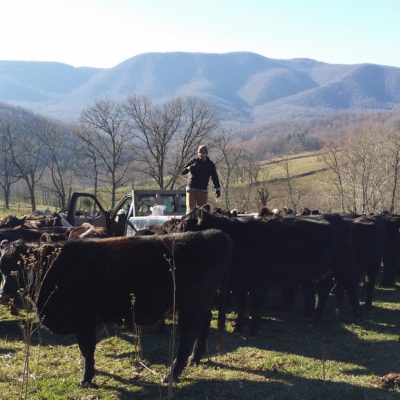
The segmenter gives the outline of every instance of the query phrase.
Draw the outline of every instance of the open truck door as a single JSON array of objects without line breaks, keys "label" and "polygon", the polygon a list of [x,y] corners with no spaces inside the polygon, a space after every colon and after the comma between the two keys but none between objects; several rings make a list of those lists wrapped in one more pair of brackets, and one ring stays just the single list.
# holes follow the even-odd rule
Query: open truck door
[{"label": "open truck door", "polygon": [[[172,218],[179,218],[186,213],[185,200],[185,191],[181,190],[133,190],[131,194],[125,195],[112,211],[106,211],[94,195],[87,193],[73,193],[67,215],[67,221],[73,226],[79,226],[86,222],[96,226],[105,227],[111,236],[122,236],[134,234],[136,230],[144,229],[151,225],[161,223]],[[152,215],[152,209],[155,205],[159,205],[163,206],[163,215],[156,216]]]},{"label": "open truck door", "polygon": [[110,212],[105,210],[98,200],[93,194],[85,193],[73,193],[67,215],[67,221],[73,226],[79,226],[86,222],[96,226],[103,227],[107,229],[110,235],[115,236],[121,236],[125,235],[126,229],[126,224],[129,211],[131,209],[132,195],[128,195],[124,196],[114,209]]},{"label": "open truck door", "polygon": [[109,214],[102,206],[94,195],[87,193],[73,193],[68,210],[67,216],[67,220],[71,225],[76,227],[81,225],[86,222],[96,226],[103,227],[108,229],[109,223]]}]

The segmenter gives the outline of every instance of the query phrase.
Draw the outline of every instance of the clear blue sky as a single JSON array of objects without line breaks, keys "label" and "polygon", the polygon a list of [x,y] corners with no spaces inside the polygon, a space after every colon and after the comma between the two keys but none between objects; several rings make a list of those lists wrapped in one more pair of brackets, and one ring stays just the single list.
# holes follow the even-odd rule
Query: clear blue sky
[{"label": "clear blue sky", "polygon": [[0,60],[25,60],[56,61],[78,66],[111,67],[139,53],[177,51],[223,53],[233,51],[246,51],[255,52],[268,57],[288,59],[300,57],[311,58],[331,63],[343,63],[347,64],[367,62],[400,67],[400,0],[141,0],[0,0]]}]

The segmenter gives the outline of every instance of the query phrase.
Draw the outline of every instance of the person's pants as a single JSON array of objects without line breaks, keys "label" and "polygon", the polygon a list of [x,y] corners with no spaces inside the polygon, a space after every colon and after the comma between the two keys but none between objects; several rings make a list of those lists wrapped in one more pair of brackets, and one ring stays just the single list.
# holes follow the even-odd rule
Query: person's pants
[{"label": "person's pants", "polygon": [[195,191],[189,191],[187,192],[186,193],[186,211],[187,213],[192,210],[195,206],[199,207],[203,205],[207,204],[208,198],[208,194],[207,192]]}]

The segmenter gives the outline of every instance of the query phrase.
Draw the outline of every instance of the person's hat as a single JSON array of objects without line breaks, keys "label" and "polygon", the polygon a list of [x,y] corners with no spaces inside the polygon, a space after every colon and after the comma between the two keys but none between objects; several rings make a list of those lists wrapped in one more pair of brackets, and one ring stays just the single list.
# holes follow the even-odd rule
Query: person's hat
[{"label": "person's hat", "polygon": [[207,146],[203,145],[200,145],[198,148],[198,153],[208,153],[208,151]]}]

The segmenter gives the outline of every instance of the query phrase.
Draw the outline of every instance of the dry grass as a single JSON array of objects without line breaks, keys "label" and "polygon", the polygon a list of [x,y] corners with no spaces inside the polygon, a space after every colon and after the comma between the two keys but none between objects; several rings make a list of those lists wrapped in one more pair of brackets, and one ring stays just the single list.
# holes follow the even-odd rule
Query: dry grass
[{"label": "dry grass", "polygon": [[[252,399],[292,399],[311,400],[322,399],[387,400],[400,398],[400,389],[394,385],[380,385],[383,376],[393,372],[400,373],[400,290],[378,289],[375,310],[361,325],[352,325],[350,312],[338,320],[334,320],[332,304],[326,311],[323,322],[317,327],[308,326],[298,309],[293,312],[280,311],[276,299],[272,298],[265,312],[264,324],[257,339],[231,333],[233,313],[229,315],[229,323],[226,341],[226,354],[220,355],[215,354],[216,342],[215,321],[210,335],[208,356],[199,367],[187,367],[174,392],[174,399]],[[167,388],[160,385],[160,380],[166,371],[168,360],[169,334],[157,336],[153,327],[144,328],[142,339],[144,361],[156,374],[143,369],[138,378],[133,365],[133,334],[116,327],[100,328],[100,339],[96,353],[96,365],[98,372],[94,381],[100,386],[96,389],[82,389],[77,386],[81,373],[79,351],[73,337],[55,336],[43,331],[41,340],[33,337],[29,399],[79,399],[83,400],[106,399],[148,399],[167,398]],[[24,357],[20,331],[16,319],[8,314],[3,307],[0,311],[0,400],[17,399],[23,366]]]}]

